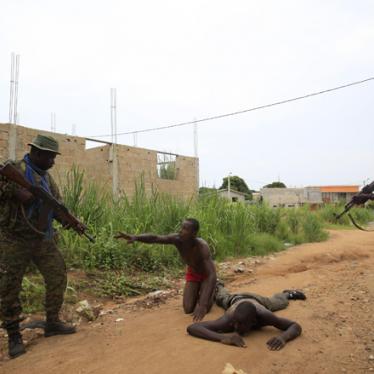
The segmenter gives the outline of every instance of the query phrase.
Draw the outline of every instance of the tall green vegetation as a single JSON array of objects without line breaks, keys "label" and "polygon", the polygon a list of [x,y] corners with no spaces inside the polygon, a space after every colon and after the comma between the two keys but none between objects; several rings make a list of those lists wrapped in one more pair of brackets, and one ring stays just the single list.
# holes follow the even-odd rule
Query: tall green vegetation
[{"label": "tall green vegetation", "polygon": [[176,164],[175,162],[171,162],[166,164],[160,165],[158,172],[160,178],[164,179],[168,179],[172,180],[176,179]]},{"label": "tall green vegetation", "polygon": [[[164,234],[177,231],[182,220],[187,217],[196,217],[201,223],[201,235],[209,244],[215,259],[222,260],[228,257],[260,255],[284,249],[285,243],[296,244],[324,240],[328,237],[324,227],[325,223],[333,222],[333,208],[329,206],[313,213],[307,207],[295,209],[273,209],[265,205],[251,205],[239,203],[232,203],[215,195],[201,195],[197,200],[183,201],[154,191],[147,195],[142,180],[137,183],[134,196],[130,198],[123,196],[117,200],[113,200],[110,194],[93,183],[84,183],[84,176],[79,170],[74,169],[68,174],[66,184],[63,190],[64,199],[68,207],[88,225],[90,231],[96,238],[96,243],[92,244],[71,231],[61,230],[60,240],[65,256],[70,267],[92,269],[159,272],[165,269],[178,269],[181,265],[173,247],[162,245],[147,245],[140,243],[129,245],[112,237],[119,231],[137,234],[149,232]],[[367,209],[355,209],[353,213],[359,222],[367,222],[372,217]]]}]

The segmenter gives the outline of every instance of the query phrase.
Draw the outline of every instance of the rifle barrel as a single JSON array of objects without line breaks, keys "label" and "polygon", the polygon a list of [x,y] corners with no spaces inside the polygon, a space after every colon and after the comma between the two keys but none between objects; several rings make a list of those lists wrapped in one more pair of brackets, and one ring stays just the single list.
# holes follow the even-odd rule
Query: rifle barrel
[{"label": "rifle barrel", "polygon": [[90,235],[86,232],[83,232],[83,234],[90,242],[95,243],[95,239]]},{"label": "rifle barrel", "polygon": [[346,204],[344,211],[338,215],[335,216],[336,220],[340,219],[343,215],[347,213],[353,206],[354,205],[351,200],[348,204]]}]

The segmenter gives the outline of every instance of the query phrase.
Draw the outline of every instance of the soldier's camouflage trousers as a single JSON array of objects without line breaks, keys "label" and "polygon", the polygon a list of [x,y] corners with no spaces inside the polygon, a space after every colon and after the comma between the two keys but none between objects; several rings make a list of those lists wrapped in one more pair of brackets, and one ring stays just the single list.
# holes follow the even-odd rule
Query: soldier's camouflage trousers
[{"label": "soldier's camouflage trousers", "polygon": [[19,298],[22,287],[22,281],[28,265],[32,262],[34,263],[44,278],[46,289],[45,308],[47,316],[57,316],[63,302],[63,298],[67,283],[66,268],[64,260],[54,241],[50,240],[46,241],[37,240],[23,241],[5,238],[0,235],[0,319],[4,321],[9,320],[15,320],[20,316],[22,309]]}]

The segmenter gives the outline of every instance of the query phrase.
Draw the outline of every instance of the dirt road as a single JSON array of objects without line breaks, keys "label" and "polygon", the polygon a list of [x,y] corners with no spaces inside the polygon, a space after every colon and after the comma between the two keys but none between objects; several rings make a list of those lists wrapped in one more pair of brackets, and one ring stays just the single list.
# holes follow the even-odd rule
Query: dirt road
[{"label": "dirt road", "polygon": [[[81,328],[77,335],[62,337],[40,338],[29,347],[27,354],[14,360],[3,361],[0,365],[0,374],[44,374],[48,373],[85,374],[147,373],[168,374],[198,373],[215,374],[221,373],[227,362],[247,373],[359,373],[374,372],[374,234],[348,230],[331,232],[331,237],[327,242],[297,246],[278,254],[253,268],[252,272],[247,271],[234,278],[227,286],[230,290],[248,290],[266,295],[288,288],[302,288],[308,296],[308,300],[291,302],[289,308],[278,313],[299,322],[303,328],[302,336],[288,344],[281,352],[268,351],[264,343],[277,332],[270,327],[246,337],[248,348],[238,348],[196,339],[186,334],[186,327],[191,321],[191,317],[182,314],[180,297],[170,300],[159,308],[137,312],[121,308],[91,324]],[[216,318],[223,313],[216,306],[206,319]],[[122,317],[124,321],[114,321]]]}]

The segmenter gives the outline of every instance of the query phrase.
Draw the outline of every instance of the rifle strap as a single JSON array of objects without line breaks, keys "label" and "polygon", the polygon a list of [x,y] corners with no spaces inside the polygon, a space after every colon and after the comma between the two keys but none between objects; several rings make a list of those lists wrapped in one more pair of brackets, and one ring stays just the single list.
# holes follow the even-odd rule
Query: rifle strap
[{"label": "rifle strap", "polygon": [[354,220],[353,216],[349,213],[347,213],[347,214],[351,221],[353,225],[357,228],[362,231],[370,232],[374,231],[374,230],[369,230],[362,227]]},{"label": "rifle strap", "polygon": [[45,232],[43,232],[37,229],[30,221],[27,217],[24,206],[25,205],[21,204],[21,211],[24,219],[26,223],[29,227],[31,230],[40,235],[45,236]]}]

